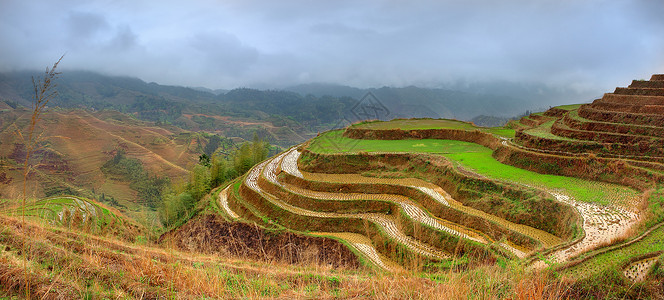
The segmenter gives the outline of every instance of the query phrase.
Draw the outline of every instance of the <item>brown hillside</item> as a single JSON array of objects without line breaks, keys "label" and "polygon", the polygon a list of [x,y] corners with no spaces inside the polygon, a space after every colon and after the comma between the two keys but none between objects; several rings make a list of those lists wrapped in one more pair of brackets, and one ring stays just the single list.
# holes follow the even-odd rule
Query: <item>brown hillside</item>
[{"label": "brown hillside", "polygon": [[[120,149],[125,150],[127,156],[139,159],[149,172],[174,179],[186,176],[188,166],[196,162],[199,151],[191,146],[190,134],[180,129],[156,127],[152,124],[136,120],[117,112],[104,111],[98,112],[53,110],[45,114],[41,122],[45,139],[48,146],[37,152],[35,162],[36,170],[31,177],[32,194],[37,197],[43,196],[46,190],[54,186],[67,187],[84,194],[93,190],[98,194],[104,193],[114,197],[118,200],[135,201],[135,192],[128,187],[128,183],[106,178],[99,168]],[[12,110],[0,114],[0,141],[3,145],[0,149],[0,157],[6,158],[8,176],[15,179],[12,184],[18,184],[25,153],[16,133],[16,129],[25,130],[29,115],[26,110]],[[19,188],[10,184],[0,186],[0,194],[4,197],[12,197]]]}]

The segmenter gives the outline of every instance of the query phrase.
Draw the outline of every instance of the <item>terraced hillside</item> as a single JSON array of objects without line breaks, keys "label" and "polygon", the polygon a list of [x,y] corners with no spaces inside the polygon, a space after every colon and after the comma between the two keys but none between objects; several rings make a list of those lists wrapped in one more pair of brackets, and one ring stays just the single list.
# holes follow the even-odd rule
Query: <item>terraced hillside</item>
[{"label": "terraced hillside", "polygon": [[[240,298],[275,297],[470,298],[655,298],[664,296],[664,168],[654,150],[628,154],[622,150],[639,145],[643,140],[601,138],[629,134],[655,143],[659,130],[620,132],[627,126],[648,127],[634,122],[592,119],[582,131],[597,134],[563,136],[556,128],[569,127],[587,105],[568,105],[527,116],[504,127],[486,128],[455,120],[419,119],[362,122],[341,130],[329,131],[257,164],[245,175],[226,183],[199,202],[187,222],[164,233],[155,248],[126,244],[142,230],[109,207],[78,197],[45,198],[24,207],[29,219],[45,219],[48,225],[25,224],[13,218],[24,210],[8,209],[9,200],[0,200],[0,281],[8,295],[15,295],[30,281],[36,295],[87,296],[90,291],[105,297],[223,297]],[[659,93],[657,86],[664,76],[653,76],[648,89],[634,83],[618,96],[607,96],[591,105]],[[150,156],[171,157],[173,149],[155,148]],[[25,277],[18,276],[22,260],[29,261]],[[110,233],[126,241],[112,241],[98,236]],[[54,267],[53,259],[69,267],[64,272]],[[133,147],[153,148],[135,141]],[[597,151],[590,145],[601,145],[605,150]],[[38,238],[29,238],[30,231],[39,233]],[[209,253],[193,255],[179,250]],[[29,256],[19,247],[29,246]],[[68,122],[76,116],[62,116]]]},{"label": "terraced hillside", "polygon": [[128,218],[115,209],[93,200],[80,197],[66,196],[46,198],[27,202],[24,207],[13,201],[7,200],[0,203],[0,214],[6,216],[15,217],[19,218],[24,215],[28,220],[39,221],[43,221],[50,226],[61,226],[69,228],[85,230],[87,232],[118,237],[130,241],[134,241],[136,237],[144,233],[144,228],[136,222]]},{"label": "terraced hillside", "polygon": [[[649,81],[635,80],[626,88],[616,88],[614,92],[605,94],[602,98],[578,107],[554,108],[541,115],[520,120],[521,124],[526,125],[526,129],[518,130],[516,134],[515,143],[527,147],[550,151],[554,150],[573,153],[594,153],[599,156],[628,158],[636,160],[657,161],[661,163],[664,159],[664,75],[653,75]],[[540,121],[533,121],[534,117]]]},{"label": "terraced hillside", "polygon": [[[156,126],[152,123],[139,121],[119,112],[107,111],[91,112],[83,110],[62,110],[54,109],[44,114],[40,130],[48,142],[33,157],[32,163],[35,167],[29,179],[31,192],[30,197],[40,198],[64,193],[90,196],[103,194],[114,197],[119,203],[133,210],[137,199],[137,193],[129,187],[129,181],[105,175],[101,168],[118,151],[124,151],[127,157],[138,159],[149,173],[172,178],[179,178],[188,175],[187,168],[197,162],[203,146],[194,134],[174,127]],[[24,109],[14,109],[0,112],[0,173],[5,174],[6,180],[0,184],[0,196],[7,198],[16,197],[21,189],[23,163],[25,159],[25,151],[16,134],[17,130],[26,130],[30,115]]]},{"label": "terraced hillside", "polygon": [[[242,222],[255,222],[263,226],[284,228],[301,234],[327,237],[341,241],[359,255],[366,264],[386,271],[467,269],[500,261],[516,261],[534,269],[550,267],[581,281],[608,272],[619,272],[625,282],[653,279],[649,272],[656,269],[664,246],[658,238],[661,224],[664,220],[662,190],[664,175],[659,163],[608,153],[602,157],[595,154],[583,154],[574,143],[592,143],[620,147],[624,141],[602,141],[558,136],[544,129],[564,124],[565,118],[581,110],[585,105],[555,107],[500,128],[481,128],[469,123],[451,120],[420,119],[359,123],[342,130],[330,131],[257,165],[241,180],[223,190],[219,195],[219,203],[228,218]],[[525,134],[569,142],[568,147],[548,149],[523,142]],[[639,86],[625,93],[652,93]],[[643,151],[637,156],[648,156],[653,152]],[[652,83],[662,78],[654,75]]]}]

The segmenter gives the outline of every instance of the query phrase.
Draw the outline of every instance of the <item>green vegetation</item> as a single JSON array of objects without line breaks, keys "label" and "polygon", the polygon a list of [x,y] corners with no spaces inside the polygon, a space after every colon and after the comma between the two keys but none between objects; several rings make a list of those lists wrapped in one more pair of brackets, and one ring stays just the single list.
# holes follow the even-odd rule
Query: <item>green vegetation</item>
[{"label": "green vegetation", "polygon": [[229,155],[217,151],[218,149],[213,150],[211,159],[206,154],[202,154],[198,163],[191,168],[189,178],[186,184],[171,186],[165,191],[162,202],[159,208],[159,214],[161,222],[167,227],[177,223],[184,217],[189,216],[192,211],[198,202],[213,189],[230,181],[245,173],[256,164],[266,159],[271,149],[270,144],[258,138],[255,134],[252,143],[247,142],[242,144]]},{"label": "green vegetation", "polygon": [[231,140],[225,137],[221,137],[216,134],[206,134],[204,133],[202,134],[208,136],[208,140],[203,149],[203,153],[209,157],[213,156],[216,152],[220,152],[223,154],[228,154],[235,145]]},{"label": "green vegetation", "polygon": [[309,148],[314,151],[320,153],[367,152],[411,152],[434,153],[453,153],[476,152],[486,152],[485,147],[472,143],[450,140],[425,139],[419,140],[354,140],[342,136],[343,130],[337,130],[324,133],[319,137],[312,140]]},{"label": "green vegetation", "polygon": [[578,109],[579,107],[583,105],[584,104],[572,104],[568,105],[564,105],[554,107],[562,110],[566,110],[570,111]]},{"label": "green vegetation", "polygon": [[492,150],[483,146],[473,143],[449,140],[353,140],[342,136],[340,131],[329,131],[312,140],[309,149],[317,153],[354,152],[415,152],[440,154],[465,168],[490,178],[538,187],[551,191],[564,191],[571,196],[580,201],[607,204],[611,201],[616,201],[624,203],[638,195],[635,190],[626,187],[613,184],[602,183],[562,176],[542,174],[503,164],[492,157]]},{"label": "green vegetation", "polygon": [[101,168],[102,172],[111,176],[115,176],[125,180],[130,181],[130,187],[138,192],[140,199],[148,206],[154,208],[158,206],[161,200],[165,188],[170,184],[170,180],[166,177],[161,177],[156,175],[152,176],[144,169],[140,160],[132,158],[126,157],[125,152],[121,149],[116,152],[113,158],[105,163]]},{"label": "green vegetation", "polygon": [[352,127],[364,129],[381,130],[397,129],[404,130],[433,129],[439,129],[444,128],[468,130],[478,130],[504,137],[514,137],[515,133],[513,129],[502,127],[477,127],[470,123],[456,120],[442,119],[398,119],[387,122],[375,121],[364,122],[352,125]]},{"label": "green vegetation", "polygon": [[564,176],[541,174],[500,163],[492,157],[490,149],[486,148],[487,152],[467,153],[455,153],[444,156],[458,163],[463,167],[471,170],[481,175],[496,179],[543,188],[551,192],[563,191],[573,197],[577,200],[585,202],[593,202],[605,205],[613,201],[624,204],[638,195],[637,191],[620,185],[596,182]]},{"label": "green vegetation", "polygon": [[664,187],[662,184],[658,184],[656,188],[653,190],[648,198],[648,210],[650,213],[650,217],[646,223],[646,227],[650,227],[661,222],[664,222]]},{"label": "green vegetation", "polygon": [[579,141],[574,139],[559,136],[551,133],[551,128],[555,120],[554,120],[546,122],[540,125],[531,129],[527,129],[525,132],[534,136],[549,139],[567,141]]},{"label": "green vegetation", "polygon": [[586,278],[596,276],[604,273],[610,270],[621,270],[624,265],[635,258],[652,253],[656,253],[664,250],[664,226],[661,226],[651,232],[642,239],[623,247],[618,247],[610,251],[605,251],[599,250],[600,254],[593,256],[578,264],[563,270],[561,274],[569,275],[578,278]]}]

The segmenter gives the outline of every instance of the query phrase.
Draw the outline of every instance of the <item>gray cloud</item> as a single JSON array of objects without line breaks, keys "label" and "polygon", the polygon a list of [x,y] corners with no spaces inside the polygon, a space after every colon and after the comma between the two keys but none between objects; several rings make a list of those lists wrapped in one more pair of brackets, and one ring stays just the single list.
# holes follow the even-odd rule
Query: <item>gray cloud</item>
[{"label": "gray cloud", "polygon": [[236,36],[225,32],[214,32],[210,33],[200,33],[194,36],[190,43],[197,54],[200,54],[201,62],[204,71],[212,72],[214,74],[224,74],[234,76],[240,76],[244,73],[257,61],[259,54],[255,48],[244,45]]},{"label": "gray cloud", "polygon": [[71,12],[65,20],[65,25],[72,40],[72,43],[80,42],[95,38],[96,34],[102,34],[110,27],[103,15],[86,12]]},{"label": "gray cloud", "polygon": [[420,1],[413,3],[393,0],[377,1],[313,1],[297,0],[275,1],[253,0],[174,2],[127,1],[37,1],[3,0],[0,7],[0,70],[42,68],[67,51],[62,68],[90,69],[113,74],[135,76],[160,83],[223,88],[242,86],[276,87],[306,82],[330,82],[362,87],[387,85],[400,86],[413,84],[435,86],[458,80],[486,80],[535,81],[583,90],[603,91],[664,70],[664,2],[648,0],[507,0],[503,1],[475,0]]}]

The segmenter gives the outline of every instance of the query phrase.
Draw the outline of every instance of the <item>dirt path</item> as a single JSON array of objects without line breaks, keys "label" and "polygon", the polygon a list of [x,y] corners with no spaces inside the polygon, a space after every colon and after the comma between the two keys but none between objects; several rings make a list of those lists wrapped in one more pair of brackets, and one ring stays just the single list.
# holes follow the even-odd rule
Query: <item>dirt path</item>
[{"label": "dirt path", "polygon": [[225,213],[234,219],[239,219],[239,215],[238,215],[230,209],[229,205],[228,204],[228,194],[230,186],[228,187],[227,187],[219,193],[219,202],[220,206],[224,209]]},{"label": "dirt path", "polygon": [[181,171],[185,173],[189,173],[189,171],[180,166],[177,165],[163,158],[163,157],[147,148],[139,144],[132,141],[128,140],[123,137],[110,132],[102,128],[96,126],[92,124],[80,116],[75,116],[78,118],[89,126],[105,133],[119,140],[127,143],[139,148],[143,150],[148,154],[150,154],[154,157],[159,161],[169,166]]},{"label": "dirt path", "polygon": [[600,245],[609,243],[614,239],[625,235],[628,231],[639,219],[638,213],[616,206],[615,207],[601,206],[597,204],[577,201],[567,195],[552,192],[551,194],[559,201],[570,205],[576,208],[583,218],[583,228],[585,232],[585,237],[580,241],[566,248],[556,251],[549,255],[550,259],[554,262],[564,262],[579,254],[595,248]]}]

